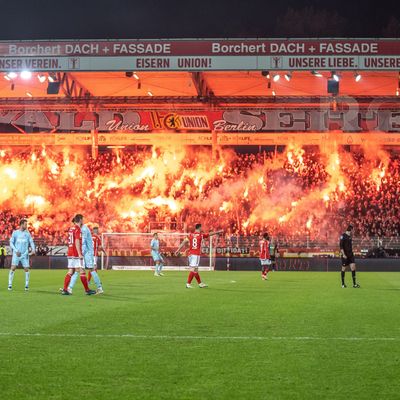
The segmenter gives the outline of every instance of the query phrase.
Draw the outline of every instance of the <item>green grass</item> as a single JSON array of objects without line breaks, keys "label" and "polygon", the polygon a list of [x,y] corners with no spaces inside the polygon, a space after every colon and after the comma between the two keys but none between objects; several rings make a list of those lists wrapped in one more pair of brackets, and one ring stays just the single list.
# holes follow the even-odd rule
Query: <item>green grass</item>
[{"label": "green grass", "polygon": [[[187,290],[184,286],[186,273],[170,272],[163,278],[154,278],[150,272],[101,272],[106,293],[102,296],[85,297],[79,281],[72,297],[62,297],[57,292],[63,279],[64,271],[35,271],[31,272],[31,292],[23,292],[23,272],[17,271],[13,292],[6,292],[7,271],[0,271],[0,390],[3,399],[195,399],[399,399],[400,387],[399,371],[400,355],[400,273],[359,273],[361,289],[340,289],[338,273],[274,272],[268,282],[262,282],[258,272],[211,272],[201,274],[211,288]],[[36,333],[43,336],[22,335]],[[350,273],[346,278],[350,285]]]}]

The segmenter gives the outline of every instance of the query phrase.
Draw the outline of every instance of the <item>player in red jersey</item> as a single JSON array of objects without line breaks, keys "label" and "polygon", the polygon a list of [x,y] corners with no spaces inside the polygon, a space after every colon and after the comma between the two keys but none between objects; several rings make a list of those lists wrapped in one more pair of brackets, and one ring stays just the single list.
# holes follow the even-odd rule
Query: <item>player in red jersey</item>
[{"label": "player in red jersey", "polygon": [[259,256],[261,264],[262,272],[262,279],[267,281],[268,277],[269,268],[271,264],[271,259],[269,247],[269,243],[270,239],[268,233],[264,233],[262,238],[259,243],[260,247],[260,256]]},{"label": "player in red jersey", "polygon": [[89,288],[85,271],[83,264],[82,243],[81,227],[83,224],[83,217],[81,214],[77,214],[72,220],[73,226],[69,228],[68,235],[68,271],[65,277],[64,281],[64,285],[63,289],[61,293],[64,295],[70,295],[71,293],[68,289],[71,279],[74,274],[79,272],[81,281],[84,287],[85,291],[87,295],[91,295],[96,294],[96,291],[92,290]]},{"label": "player in red jersey", "polygon": [[[101,239],[99,235],[99,230],[98,226],[94,226],[93,228],[93,232],[92,236],[93,240],[94,256],[94,266],[93,270],[97,272],[97,264],[99,252],[103,252],[105,255],[106,253],[103,247],[102,248],[102,243]],[[88,282],[90,283],[92,277],[91,275],[91,271],[89,268],[88,277]]]},{"label": "player in red jersey", "polygon": [[209,234],[203,233],[201,230],[201,224],[195,224],[195,232],[186,237],[179,247],[175,254],[177,255],[183,247],[187,244],[189,244],[189,264],[190,270],[186,286],[186,288],[192,288],[191,283],[194,277],[198,283],[200,288],[209,287],[204,283],[202,282],[199,274],[198,269],[200,261],[202,240],[223,232],[222,230],[214,232],[210,232]]}]

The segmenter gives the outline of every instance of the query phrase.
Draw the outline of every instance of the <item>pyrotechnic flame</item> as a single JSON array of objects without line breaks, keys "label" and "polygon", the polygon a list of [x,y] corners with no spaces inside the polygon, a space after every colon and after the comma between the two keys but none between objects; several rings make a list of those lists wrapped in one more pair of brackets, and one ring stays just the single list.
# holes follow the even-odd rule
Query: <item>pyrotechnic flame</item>
[{"label": "pyrotechnic flame", "polygon": [[14,180],[18,179],[17,178],[17,173],[14,169],[10,168],[5,168],[4,171],[5,174],[10,178]]},{"label": "pyrotechnic flame", "polygon": [[[3,210],[9,210],[16,215],[34,212],[40,219],[32,220],[38,228],[65,230],[70,224],[71,215],[81,211],[87,219],[99,221],[105,231],[137,231],[147,229],[152,212],[154,221],[164,221],[171,216],[190,227],[196,217],[233,231],[245,231],[253,234],[268,227],[271,232],[290,233],[308,230],[319,231],[323,220],[327,227],[331,221],[329,213],[334,211],[340,201],[352,195],[352,182],[344,173],[355,164],[351,156],[334,149],[328,153],[316,156],[316,161],[310,162],[310,157],[303,149],[292,146],[286,153],[279,154],[274,158],[258,159],[251,169],[241,164],[233,153],[228,151],[221,152],[221,159],[214,163],[210,162],[210,152],[202,150],[166,149],[152,149],[129,165],[125,152],[114,153],[112,161],[104,169],[96,163],[93,170],[89,170],[84,157],[65,149],[61,155],[44,149],[34,151],[21,158],[6,154],[0,158],[0,175],[3,185],[0,189],[0,204]],[[364,176],[380,191],[390,173],[389,159],[379,155],[381,163],[374,173],[372,163],[365,167]],[[314,185],[308,184],[307,175],[309,166],[318,163],[322,178]]]},{"label": "pyrotechnic flame", "polygon": [[294,161],[293,159],[293,155],[292,151],[290,151],[287,153],[287,157],[289,164],[293,165]]},{"label": "pyrotechnic flame", "polygon": [[227,212],[232,209],[232,203],[228,201],[224,201],[222,204],[222,205],[219,209],[220,211]]},{"label": "pyrotechnic flame", "polygon": [[166,206],[173,212],[179,211],[177,210],[179,209],[178,205],[175,200],[167,198],[163,198],[160,196],[157,197],[149,200],[149,203],[153,204],[157,206]]},{"label": "pyrotechnic flame", "polygon": [[380,191],[382,186],[382,181],[386,174],[386,167],[381,163],[378,168],[373,169],[371,174],[371,178],[374,183],[375,183],[377,192],[378,191]]},{"label": "pyrotechnic flame", "polygon": [[288,216],[286,215],[279,217],[278,221],[280,222],[278,223],[282,223],[288,221]]}]

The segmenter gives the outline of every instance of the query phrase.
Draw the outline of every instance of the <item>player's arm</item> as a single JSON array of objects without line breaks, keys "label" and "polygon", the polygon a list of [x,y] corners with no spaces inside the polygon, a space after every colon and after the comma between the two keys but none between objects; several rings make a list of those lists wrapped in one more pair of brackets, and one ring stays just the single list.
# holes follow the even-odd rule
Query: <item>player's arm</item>
[{"label": "player's arm", "polygon": [[101,244],[98,244],[98,252],[102,252],[104,255],[108,255],[107,254],[105,250]]},{"label": "player's arm", "polygon": [[88,233],[86,229],[86,226],[84,226],[81,228],[81,232],[82,250],[82,254],[86,254],[87,250],[88,237]]},{"label": "player's arm", "polygon": [[344,250],[344,240],[343,236],[340,237],[340,241],[339,243],[341,256],[344,258],[348,258],[347,257]]},{"label": "player's arm", "polygon": [[[29,244],[27,252],[25,255],[26,256],[27,256],[31,254],[35,254],[36,250],[34,242],[30,234],[29,235]],[[30,247],[31,251],[29,253],[29,249]]]},{"label": "player's arm", "polygon": [[181,249],[189,242],[189,238],[187,236],[182,242],[179,247],[175,253],[175,255],[178,255]]},{"label": "player's arm", "polygon": [[219,230],[217,231],[211,232],[210,231],[208,235],[210,236],[214,236],[224,232],[223,230]]},{"label": "player's arm", "polygon": [[21,255],[17,248],[16,249],[15,243],[16,237],[16,233],[15,230],[12,234],[10,241],[10,246],[13,251],[13,253],[14,251],[19,258]]},{"label": "player's arm", "polygon": [[16,248],[14,243],[15,241],[15,232],[13,232],[11,237],[10,240],[10,245],[11,249],[15,252],[17,252],[17,248]]},{"label": "player's arm", "polygon": [[81,250],[81,240],[80,238],[76,238],[75,241],[75,245],[78,253],[78,257],[81,258],[83,258]]}]

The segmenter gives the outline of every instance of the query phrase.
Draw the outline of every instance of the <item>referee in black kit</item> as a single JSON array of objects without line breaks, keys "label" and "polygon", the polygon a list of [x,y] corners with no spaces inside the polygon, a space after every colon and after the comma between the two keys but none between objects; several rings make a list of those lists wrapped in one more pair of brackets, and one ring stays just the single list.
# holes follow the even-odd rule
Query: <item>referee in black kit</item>
[{"label": "referee in black kit", "polygon": [[360,285],[356,281],[356,269],[355,260],[352,247],[352,239],[351,234],[354,226],[350,225],[347,228],[346,232],[341,235],[340,240],[340,249],[342,265],[341,274],[342,288],[346,288],[345,279],[345,275],[346,267],[349,265],[352,273],[353,284],[353,288],[360,288]]}]

